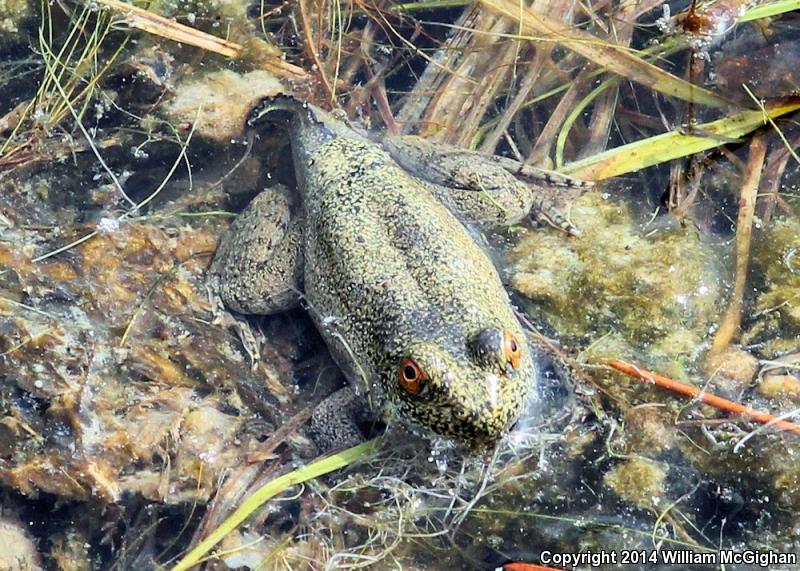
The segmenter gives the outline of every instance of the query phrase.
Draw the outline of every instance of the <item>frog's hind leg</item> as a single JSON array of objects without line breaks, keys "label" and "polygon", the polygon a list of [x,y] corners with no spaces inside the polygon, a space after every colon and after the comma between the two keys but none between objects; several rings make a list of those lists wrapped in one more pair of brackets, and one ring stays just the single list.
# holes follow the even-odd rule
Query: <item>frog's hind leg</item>
[{"label": "frog's hind leg", "polygon": [[302,235],[302,219],[291,217],[288,197],[279,189],[268,189],[257,196],[235,220],[219,245],[211,269],[211,279],[216,282],[214,288],[227,308],[242,314],[273,314],[292,308],[299,303],[302,279],[303,257],[301,241]]},{"label": "frog's hind leg", "polygon": [[291,216],[289,199],[286,190],[279,187],[266,190],[257,196],[234,221],[220,242],[209,272],[208,288],[217,321],[226,321],[237,329],[247,352],[254,363],[258,358],[258,342],[244,319],[224,313],[225,308],[240,314],[273,314],[289,309],[297,305],[301,296],[303,260],[302,243],[302,219]]},{"label": "frog's hind leg", "polygon": [[[573,235],[579,234],[578,229],[561,214],[543,188],[542,182],[551,179],[542,177],[536,179],[540,184],[533,183],[533,173],[538,171],[512,160],[436,145],[418,137],[386,137],[381,144],[402,168],[424,182],[433,193],[458,214],[470,221],[503,224],[515,223],[532,214],[536,219],[543,219],[553,226]],[[554,172],[551,180],[559,180],[558,186],[564,186],[566,177],[559,178]]]}]

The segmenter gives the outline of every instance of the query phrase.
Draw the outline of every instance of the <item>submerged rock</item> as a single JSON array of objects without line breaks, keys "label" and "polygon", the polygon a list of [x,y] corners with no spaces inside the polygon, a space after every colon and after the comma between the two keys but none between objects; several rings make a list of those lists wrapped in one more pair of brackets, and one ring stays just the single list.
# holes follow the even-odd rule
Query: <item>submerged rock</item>
[{"label": "submerged rock", "polygon": [[284,89],[278,80],[268,72],[257,70],[242,74],[227,70],[207,74],[199,79],[188,79],[175,86],[175,98],[163,108],[166,119],[176,124],[187,126],[194,125],[196,135],[225,145],[241,139],[247,116],[260,98],[281,93]]}]

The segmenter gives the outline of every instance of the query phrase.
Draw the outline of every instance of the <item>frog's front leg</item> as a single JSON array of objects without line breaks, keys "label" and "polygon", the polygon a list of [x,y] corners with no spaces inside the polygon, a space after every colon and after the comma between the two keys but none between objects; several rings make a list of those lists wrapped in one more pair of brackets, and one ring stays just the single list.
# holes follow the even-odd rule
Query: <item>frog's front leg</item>
[{"label": "frog's front leg", "polygon": [[310,435],[321,452],[325,453],[331,451],[351,447],[363,442],[365,438],[360,426],[377,420],[377,416],[369,406],[367,400],[355,392],[351,386],[346,386],[331,394],[317,405],[312,414],[310,425]]},{"label": "frog's front leg", "polygon": [[[291,216],[290,203],[286,189],[276,186],[257,195],[234,221],[220,243],[210,269],[208,287],[212,297],[221,300],[226,308],[240,314],[273,314],[289,309],[298,304],[301,295],[303,262],[302,239],[302,218]],[[241,318],[232,324],[238,329],[244,346],[253,361],[258,358],[258,343]]]},{"label": "frog's front leg", "polygon": [[506,224],[518,222],[530,214],[538,218],[543,218],[551,224],[571,234],[579,234],[578,230],[564,217],[536,183],[545,183],[557,186],[572,186],[585,187],[591,184],[525,166],[510,159],[485,155],[480,153],[435,145],[419,137],[411,136],[396,137],[391,135],[380,141],[384,148],[403,169],[425,182],[434,193],[463,216],[473,221]]}]

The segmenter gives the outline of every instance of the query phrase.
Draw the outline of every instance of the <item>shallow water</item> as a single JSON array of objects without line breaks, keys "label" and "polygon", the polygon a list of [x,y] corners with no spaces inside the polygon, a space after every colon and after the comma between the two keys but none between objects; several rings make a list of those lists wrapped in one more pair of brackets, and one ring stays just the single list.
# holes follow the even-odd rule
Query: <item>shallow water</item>
[{"label": "shallow water", "polygon": [[[260,362],[252,367],[234,330],[213,322],[204,277],[219,235],[253,195],[269,184],[294,184],[285,136],[275,132],[251,141],[241,127],[252,99],[275,90],[276,78],[243,59],[239,64],[136,32],[112,61],[125,33],[110,30],[94,59],[79,56],[105,29],[95,13],[45,13],[21,2],[17,33],[1,36],[4,151],[0,156],[0,470],[3,533],[8,569],[166,569],[262,484],[316,457],[303,428],[314,405],[342,382],[320,339],[303,310],[252,321],[263,340]],[[626,360],[758,409],[791,416],[800,401],[800,230],[797,164],[773,130],[763,130],[766,151],[738,329],[722,349],[712,350],[734,291],[740,190],[755,151],[748,138],[689,161],[682,159],[604,181],[594,191],[563,193],[555,198],[583,235],[574,238],[532,223],[485,233],[516,305],[543,338],[539,387],[526,415],[497,449],[470,455],[454,444],[411,434],[393,422],[381,438],[378,452],[342,471],[287,490],[223,540],[217,568],[279,569],[367,568],[382,569],[491,569],[512,561],[581,569],[793,569],[798,565],[762,561],[772,555],[800,556],[798,439],[632,380],[602,365],[609,358]],[[692,72],[686,71],[687,50],[659,63],[743,105],[751,100],[737,86],[746,82],[759,99],[795,96],[796,18],[789,13],[762,27],[742,23],[696,49]],[[600,104],[587,110],[564,148],[567,162],[595,151],[674,128],[718,119],[724,112],[675,102],[627,82],[604,107],[616,113],[605,136],[591,129],[603,122]],[[466,132],[477,104],[444,113],[430,100],[416,116],[401,95],[425,80],[426,58],[408,52],[383,84],[395,115],[413,122],[458,115]],[[237,42],[264,35],[245,4],[219,3],[192,12],[166,4],[152,7],[219,36],[223,25]],[[547,99],[517,117],[497,146],[498,153],[535,155],[558,101]],[[341,92],[341,106],[381,127],[370,96],[356,90],[375,70],[357,66],[353,49],[345,52],[340,78],[353,88]],[[418,12],[421,48],[433,48],[461,9]],[[311,67],[289,20],[279,14],[268,28],[293,65]],[[558,47],[533,91],[538,94],[565,80],[548,66],[576,67]],[[71,38],[56,30],[39,45],[38,25],[50,21],[83,30]],[[397,37],[376,33],[381,59],[405,49]],[[633,32],[632,46],[642,48],[661,33],[653,26]],[[452,143],[464,137],[455,124],[426,134]],[[506,79],[512,96],[533,53],[521,52],[519,74]],[[479,124],[496,120],[507,98],[497,96]],[[319,81],[297,89],[323,104]],[[792,146],[798,135],[792,121],[778,123]],[[347,33],[363,30],[369,18],[354,14]],[[652,25],[664,13],[656,6],[637,22]],[[400,34],[413,35],[410,16],[395,22]],[[54,64],[45,47],[69,46]],[[90,100],[79,93],[98,78]],[[455,86],[436,86],[455,99]],[[48,69],[61,73],[57,90]],[[579,564],[563,554],[584,554]]]}]

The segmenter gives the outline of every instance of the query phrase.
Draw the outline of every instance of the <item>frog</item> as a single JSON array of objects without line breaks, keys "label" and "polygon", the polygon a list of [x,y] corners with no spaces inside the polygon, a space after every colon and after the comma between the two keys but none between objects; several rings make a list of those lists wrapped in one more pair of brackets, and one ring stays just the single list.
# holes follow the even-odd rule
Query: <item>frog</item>
[{"label": "frog", "polygon": [[309,430],[319,448],[326,451],[352,446],[364,440],[363,425],[376,419],[399,420],[413,430],[427,432],[477,449],[498,442],[517,420],[536,386],[537,368],[535,348],[523,328],[492,259],[476,238],[475,224],[514,224],[536,211],[564,231],[577,234],[577,230],[536,192],[537,184],[589,185],[505,159],[432,143],[420,137],[377,134],[352,125],[319,108],[288,95],[266,97],[249,115],[247,127],[255,130],[266,124],[287,130],[297,187],[294,193],[285,188],[264,190],[240,213],[222,239],[210,267],[210,287],[225,309],[239,315],[272,315],[299,306],[306,309],[348,383],[319,403],[311,415]]}]

